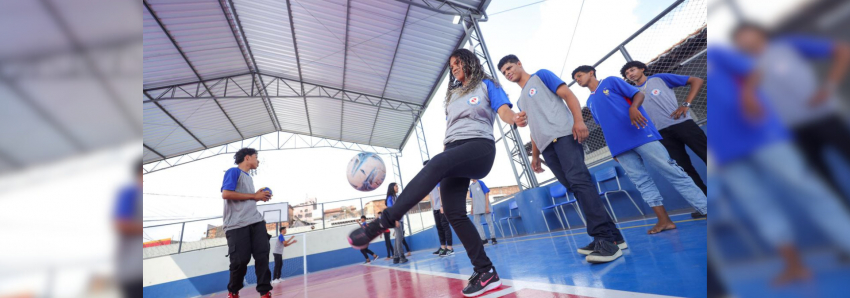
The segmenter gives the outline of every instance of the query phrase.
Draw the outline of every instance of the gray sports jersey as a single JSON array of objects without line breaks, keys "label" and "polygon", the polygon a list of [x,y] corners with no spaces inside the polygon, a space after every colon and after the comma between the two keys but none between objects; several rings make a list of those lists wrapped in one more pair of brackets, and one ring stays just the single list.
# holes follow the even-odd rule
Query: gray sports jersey
[{"label": "gray sports jersey", "polygon": [[491,107],[491,100],[488,95],[488,88],[486,82],[481,82],[477,87],[467,94],[460,96],[453,94],[447,107],[447,125],[444,143],[445,144],[460,140],[478,138],[483,138],[491,140],[495,140],[493,133],[493,126],[496,114]]},{"label": "gray sports jersey", "polygon": [[522,90],[517,105],[521,111],[526,111],[528,118],[528,126],[530,130],[531,136],[535,143],[538,150],[542,152],[556,138],[567,136],[572,134],[572,129],[574,122],[573,115],[563,100],[555,93],[551,91],[537,75],[532,75]]},{"label": "gray sports jersey", "polygon": [[276,236],[275,241],[275,246],[273,252],[275,254],[283,254],[284,246],[285,248],[284,243],[286,239],[284,236],[284,241],[280,241]]},{"label": "gray sports jersey", "polygon": [[671,114],[680,106],[673,89],[669,87],[662,79],[650,75],[643,86],[636,86],[645,94],[645,99],[642,105],[650,119],[655,124],[657,131],[673,125],[678,124],[692,119],[689,111],[685,116],[678,119],[672,119]]},{"label": "gray sports jersey", "polygon": [[839,99],[837,95],[833,93],[823,104],[813,107],[808,104],[821,85],[811,63],[791,46],[783,42],[776,42],[769,46],[758,62],[758,67],[762,72],[762,88],[773,105],[783,122],[792,127],[816,120],[822,117],[832,115],[840,110]]},{"label": "gray sports jersey", "polygon": [[433,189],[430,193],[431,198],[432,202],[432,209],[435,210],[439,210],[441,207],[441,199],[439,189],[439,185]]},{"label": "gray sports jersey", "polygon": [[[257,209],[256,200],[224,200],[224,232],[231,230],[247,226],[265,220]],[[255,190],[252,178],[251,176],[237,168],[231,168],[238,170],[240,175],[237,182],[235,192],[249,194],[254,194]]]},{"label": "gray sports jersey", "polygon": [[477,180],[476,182],[471,184],[469,188],[472,199],[472,207],[474,214],[485,214],[485,204],[490,206],[489,200],[486,200],[485,193],[484,193],[480,184]]}]

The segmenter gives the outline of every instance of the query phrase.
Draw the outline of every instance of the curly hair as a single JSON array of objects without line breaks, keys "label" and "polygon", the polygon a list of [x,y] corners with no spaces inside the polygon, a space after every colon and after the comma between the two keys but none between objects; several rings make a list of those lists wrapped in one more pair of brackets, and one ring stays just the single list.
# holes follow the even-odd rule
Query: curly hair
[{"label": "curly hair", "polygon": [[624,79],[628,80],[628,78],[626,75],[626,71],[632,67],[636,67],[639,69],[643,69],[644,71],[644,75],[648,76],[651,74],[647,71],[648,69],[647,65],[639,61],[634,60],[636,61],[632,61],[628,62],[621,68],[620,73]]},{"label": "curly hair", "polygon": [[488,79],[492,81],[495,86],[499,87],[498,82],[491,76],[485,72],[479,59],[474,53],[466,49],[457,49],[451,54],[450,59],[453,57],[462,63],[462,70],[467,83],[465,85],[455,78],[451,71],[448,88],[444,104],[446,110],[446,114],[448,114],[448,106],[453,95],[463,96],[475,89],[484,79]]}]

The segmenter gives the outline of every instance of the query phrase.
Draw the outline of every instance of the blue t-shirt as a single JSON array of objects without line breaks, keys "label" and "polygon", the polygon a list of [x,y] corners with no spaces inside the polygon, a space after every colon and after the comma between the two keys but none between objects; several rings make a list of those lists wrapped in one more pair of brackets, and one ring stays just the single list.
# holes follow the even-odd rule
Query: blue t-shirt
[{"label": "blue t-shirt", "polygon": [[640,90],[628,84],[621,79],[611,76],[600,81],[596,91],[591,93],[587,101],[587,106],[591,112],[594,119],[601,127],[612,156],[616,156],[646,143],[663,139],[643,107],[638,109],[647,120],[647,126],[639,129],[631,124],[629,112],[632,102],[631,98]]},{"label": "blue t-shirt", "polygon": [[707,112],[720,120],[708,122],[707,136],[711,141],[708,145],[712,152],[715,160],[720,165],[748,155],[761,147],[777,141],[788,140],[790,135],[771,106],[762,92],[758,92],[758,96],[763,107],[764,115],[760,122],[755,123],[747,119],[744,113],[741,98],[741,89],[748,75],[754,70],[755,61],[749,57],[732,49],[719,47],[713,47],[708,50],[708,70],[707,79],[712,82],[707,88],[711,97]]},{"label": "blue t-shirt", "polygon": [[[388,196],[386,200],[386,203],[387,207],[392,207],[394,203],[394,200],[397,199],[392,196]],[[399,222],[403,222],[403,214],[398,220]]]},{"label": "blue t-shirt", "polygon": [[[659,78],[670,88],[682,87],[687,85],[687,82],[690,77],[689,76],[679,75],[668,73],[658,73],[660,74],[655,74],[648,77],[652,77]],[[639,88],[644,85],[640,85]]]},{"label": "blue t-shirt", "polygon": [[118,200],[114,212],[114,218],[121,220],[138,220],[137,215],[140,213],[138,209],[138,201],[140,198],[141,189],[136,184],[126,187],[119,192]]},{"label": "blue t-shirt", "polygon": [[817,59],[828,58],[834,53],[835,47],[835,42],[831,40],[827,39],[806,36],[798,35],[789,35],[778,38],[776,42],[789,44],[805,57],[811,59]]}]

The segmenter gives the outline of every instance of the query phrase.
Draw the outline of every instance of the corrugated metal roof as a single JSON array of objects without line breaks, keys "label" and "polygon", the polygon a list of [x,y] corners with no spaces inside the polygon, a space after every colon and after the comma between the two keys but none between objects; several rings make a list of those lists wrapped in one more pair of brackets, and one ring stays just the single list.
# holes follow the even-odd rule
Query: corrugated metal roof
[{"label": "corrugated metal roof", "polygon": [[[464,36],[463,27],[452,23],[452,17],[402,2],[371,0],[329,0],[317,1],[295,0],[144,0],[144,162],[148,163],[272,132],[277,130],[362,144],[399,149],[412,128],[417,110],[423,110],[435,84],[445,72],[446,59]],[[481,5],[479,0],[457,1],[472,6]]]}]

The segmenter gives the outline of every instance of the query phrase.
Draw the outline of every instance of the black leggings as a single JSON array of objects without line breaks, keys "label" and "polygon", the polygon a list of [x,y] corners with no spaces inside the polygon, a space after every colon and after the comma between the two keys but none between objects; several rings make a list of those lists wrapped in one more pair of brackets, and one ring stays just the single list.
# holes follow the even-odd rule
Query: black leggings
[{"label": "black leggings", "polygon": [[441,213],[439,209],[433,211],[435,220],[435,225],[438,233],[440,245],[452,246],[452,230],[451,232],[450,224],[445,216]]},{"label": "black leggings", "polygon": [[365,249],[361,249],[360,251],[367,260],[369,260],[369,256],[371,255],[375,255],[375,253],[367,248],[363,248]]},{"label": "black leggings", "polygon": [[490,271],[492,264],[484,251],[483,244],[475,227],[467,215],[466,204],[466,196],[471,179],[480,179],[485,177],[491,170],[495,157],[495,142],[487,139],[469,139],[452,142],[446,145],[446,149],[441,153],[433,157],[423,169],[410,181],[393,206],[384,210],[383,214],[391,223],[399,219],[431,191],[439,182],[441,186],[441,197],[444,213],[458,237],[466,249],[475,271],[480,272]]}]

